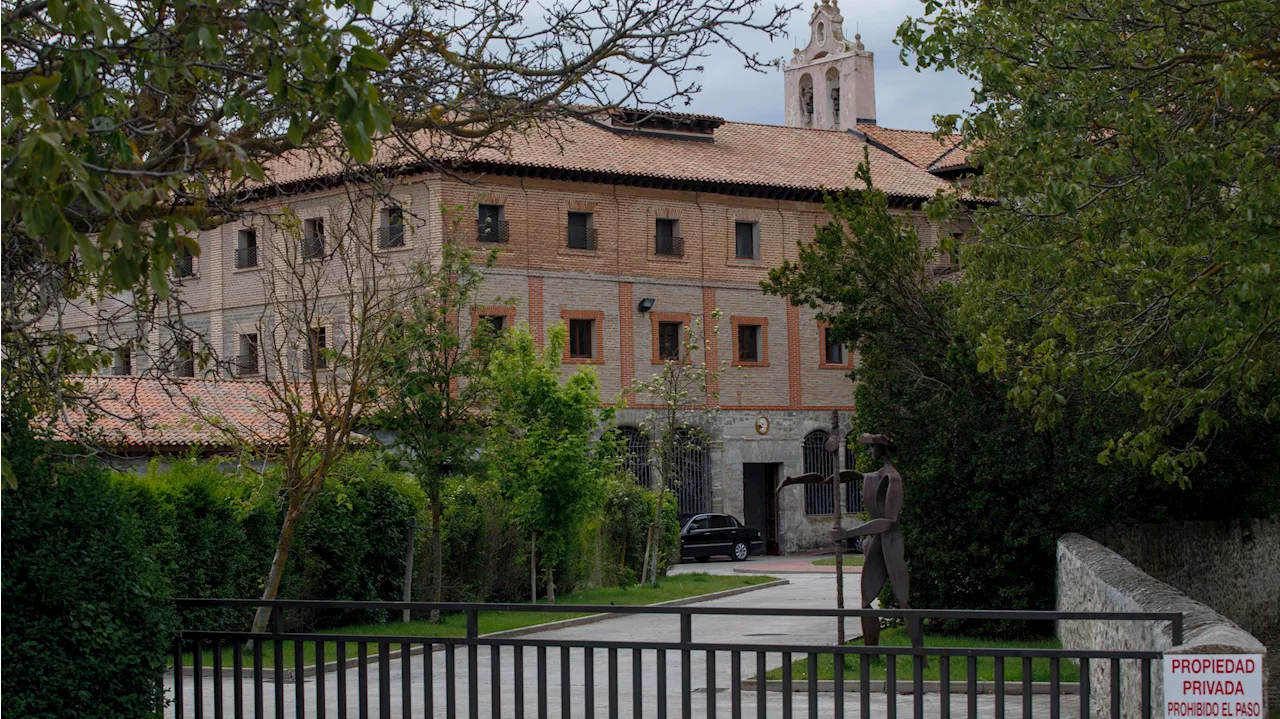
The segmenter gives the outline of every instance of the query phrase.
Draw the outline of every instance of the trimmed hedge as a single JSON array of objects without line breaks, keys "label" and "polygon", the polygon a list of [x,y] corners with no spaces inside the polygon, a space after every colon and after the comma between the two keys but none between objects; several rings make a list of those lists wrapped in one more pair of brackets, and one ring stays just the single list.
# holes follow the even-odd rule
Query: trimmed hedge
[{"label": "trimmed hedge", "polygon": [[18,481],[16,489],[4,489],[2,531],[3,562],[2,595],[4,675],[3,714],[15,717],[142,717],[160,712],[162,705],[162,677],[175,626],[167,576],[150,556],[142,532],[129,510],[129,497],[97,468],[85,462],[60,462],[47,444],[31,436],[24,419],[7,423],[4,455]]},{"label": "trimmed hedge", "polygon": [[[167,577],[175,596],[226,598],[258,598],[277,540],[283,500],[272,475],[227,474],[217,462],[185,459],[164,466],[153,462],[145,475],[117,473],[111,479],[127,498],[128,510],[143,529],[143,541]],[[299,525],[279,593],[281,599],[394,600],[401,599],[408,528],[412,519],[423,525],[424,496],[412,476],[386,468],[374,454],[357,454],[344,459],[331,474],[319,499]],[[183,624],[214,630],[243,630],[251,622],[252,610],[215,608],[183,611]],[[382,620],[384,613],[286,612],[287,629],[306,630],[354,622]]]}]

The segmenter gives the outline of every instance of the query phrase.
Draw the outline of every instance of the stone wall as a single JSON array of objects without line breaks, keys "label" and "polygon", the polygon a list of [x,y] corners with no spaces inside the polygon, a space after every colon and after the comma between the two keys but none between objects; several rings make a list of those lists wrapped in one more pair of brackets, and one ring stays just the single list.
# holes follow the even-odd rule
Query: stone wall
[{"label": "stone wall", "polygon": [[[1142,572],[1124,558],[1095,541],[1077,534],[1068,534],[1059,539],[1057,555],[1057,608],[1061,611],[1160,612],[1182,612],[1184,642],[1174,647],[1170,622],[1064,621],[1058,623],[1058,635],[1065,649],[1150,650],[1182,654],[1212,654],[1223,653],[1266,654],[1266,648],[1255,638],[1209,607],[1186,596],[1173,587]],[[1124,717],[1140,717],[1140,667],[1137,661],[1125,661],[1121,669],[1121,704]],[[1110,705],[1110,662],[1093,662],[1091,666],[1091,711],[1096,716],[1104,716]],[[1154,716],[1163,717],[1161,667],[1152,663]]]},{"label": "stone wall", "polygon": [[1101,542],[1153,577],[1174,586],[1191,598],[1209,605],[1251,633],[1262,633],[1280,622],[1280,517],[1266,519],[1240,520],[1232,522],[1186,522],[1118,528],[1106,531],[1099,538]]}]

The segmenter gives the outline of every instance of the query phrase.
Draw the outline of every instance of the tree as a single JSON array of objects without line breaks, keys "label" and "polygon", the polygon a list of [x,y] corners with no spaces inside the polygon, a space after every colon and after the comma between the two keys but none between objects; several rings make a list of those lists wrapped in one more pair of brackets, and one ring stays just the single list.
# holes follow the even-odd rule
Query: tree
[{"label": "tree", "polygon": [[[264,302],[255,326],[249,355],[255,366],[260,356],[265,362],[260,379],[264,389],[259,408],[264,422],[236,424],[220,421],[218,408],[190,402],[190,411],[218,428],[261,463],[245,463],[248,468],[274,465],[282,478],[285,509],[272,562],[264,582],[262,599],[273,599],[277,594],[298,524],[319,497],[329,473],[351,452],[373,441],[355,432],[389,383],[389,353],[397,347],[403,306],[420,293],[425,275],[397,264],[398,260],[378,253],[373,226],[377,195],[360,197],[363,186],[349,185],[350,207],[366,210],[331,214],[321,235],[305,236],[301,221],[287,208],[269,217],[285,240],[265,247],[262,276]],[[242,372],[241,357],[219,359],[227,373]],[[270,610],[264,607],[254,616],[253,631],[264,631]]]},{"label": "tree", "polygon": [[[641,582],[656,586],[663,523],[662,518],[667,488],[677,486],[680,480],[675,476],[679,460],[690,453],[706,452],[712,438],[707,429],[713,411],[711,407],[718,397],[717,378],[722,368],[708,363],[704,348],[707,342],[701,319],[695,319],[693,324],[684,328],[679,357],[665,360],[660,371],[647,379],[635,381],[626,394],[653,407],[642,423],[642,429],[655,435],[646,460],[659,471],[658,500],[655,506],[653,523],[648,529]],[[712,311],[712,341],[718,338],[720,310]]]},{"label": "tree", "polygon": [[65,332],[63,306],[120,298],[144,315],[170,295],[166,273],[177,255],[199,255],[195,233],[233,219],[290,165],[273,161],[288,153],[295,164],[308,154],[339,176],[374,160],[392,165],[419,162],[440,170],[484,147],[501,147],[526,131],[554,132],[558,119],[588,113],[591,107],[670,107],[699,89],[688,73],[710,45],[722,42],[740,54],[748,67],[762,71],[767,64],[736,41],[738,31],[778,36],[792,7],[763,8],[760,0],[672,0],[620,5],[591,0],[562,0],[543,6],[536,18],[520,0],[375,3],[371,0],[151,1],[140,2],[3,0],[3,73],[3,286],[4,397],[25,396],[42,411],[68,400],[66,376],[92,371],[106,359],[89,338]]},{"label": "tree", "polygon": [[388,384],[377,423],[395,431],[397,444],[404,449],[404,461],[414,468],[431,504],[433,562],[432,601],[442,602],[443,554],[441,544],[442,485],[446,476],[465,473],[481,445],[495,390],[487,371],[493,345],[501,339],[491,324],[476,316],[465,319],[475,302],[483,277],[470,252],[446,242],[436,263],[415,267],[423,291],[410,299],[406,313],[395,334],[395,343],[388,355]]},{"label": "tree", "polygon": [[[854,432],[892,433],[900,451],[894,461],[904,478],[905,501],[901,521],[911,573],[911,606],[986,609],[1051,609],[1054,601],[1054,558],[1056,540],[1066,532],[1094,532],[1113,524],[1270,515],[1280,504],[1280,474],[1273,460],[1280,438],[1259,423],[1240,423],[1237,435],[1211,449],[1212,462],[1198,469],[1195,487],[1185,491],[1131,465],[1098,467],[1096,457],[1108,435],[1133,420],[1139,409],[1114,397],[1073,387],[1066,392],[1060,423],[1037,432],[1035,419],[1008,400],[1010,381],[979,369],[974,340],[963,332],[962,282],[939,281],[930,270],[931,248],[922,247],[911,218],[890,213],[887,197],[872,186],[865,162],[858,173],[865,186],[830,195],[825,206],[833,219],[799,247],[798,259],[771,271],[765,290],[813,308],[856,358]],[[951,629],[991,634],[1021,634],[1050,628],[983,622]],[[874,467],[863,450],[859,450],[863,471]],[[883,605],[892,606],[891,592],[880,596]]]},{"label": "tree", "polygon": [[1274,421],[1280,411],[1280,171],[1280,94],[1280,8],[1266,0],[1232,0],[1210,3],[1151,0],[1089,0],[1080,4],[1043,0],[1014,4],[967,0],[928,1],[923,18],[906,20],[897,33],[905,51],[917,55],[917,67],[955,68],[976,83],[975,106],[963,116],[941,119],[946,130],[959,125],[983,172],[971,190],[1001,201],[973,212],[976,233],[963,246],[964,279],[959,296],[965,333],[974,336],[981,369],[1012,380],[1011,397],[1045,430],[1063,420],[1070,388],[1076,384],[1139,409],[1132,422],[1116,428],[1099,459],[1132,461],[1171,481],[1184,482],[1239,422]]},{"label": "tree", "polygon": [[539,556],[545,569],[548,601],[555,603],[555,568],[571,537],[596,501],[601,499],[604,480],[615,471],[614,461],[600,449],[595,435],[612,423],[612,409],[602,408],[596,375],[586,368],[574,372],[562,383],[560,373],[561,358],[567,333],[562,323],[550,328],[545,348],[539,351],[527,329],[517,327],[494,353],[489,370],[498,392],[484,458],[503,493],[510,499],[516,522],[530,540],[532,602],[537,601],[537,568]]}]

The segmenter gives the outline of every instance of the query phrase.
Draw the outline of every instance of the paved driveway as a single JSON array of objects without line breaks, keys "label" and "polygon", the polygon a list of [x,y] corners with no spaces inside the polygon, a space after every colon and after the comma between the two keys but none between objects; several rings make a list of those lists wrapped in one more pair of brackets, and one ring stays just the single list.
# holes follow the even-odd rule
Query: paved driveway
[{"label": "paved driveway", "polygon": [[[492,648],[484,647],[476,656],[479,717],[515,717],[518,703],[528,718],[586,716],[588,704],[598,717],[682,717],[682,663],[680,653],[592,650],[588,659],[583,648],[524,649],[518,662],[514,647],[501,647],[494,667]],[[741,643],[750,648],[739,655],[738,678],[745,681],[755,676],[760,658],[768,669],[782,665],[783,655],[766,650],[770,644],[828,645],[835,642],[834,618],[712,616],[693,618],[694,642]],[[458,648],[450,671],[443,651],[412,657],[407,675],[396,659],[386,677],[392,717],[406,716],[402,699],[407,688],[410,699],[409,717],[449,717],[446,689],[452,682],[457,716],[468,717],[469,659],[466,649]],[[689,667],[691,684],[690,717],[732,716],[733,652],[717,652],[713,658],[707,653],[691,653]],[[678,641],[678,617],[639,615],[538,633],[529,638],[574,641]],[[801,574],[786,576],[792,583],[707,602],[715,606],[789,608],[834,607],[834,576]],[[362,681],[356,668],[345,671],[347,717],[378,716],[381,678],[375,661],[366,671],[368,715],[361,711],[358,688]],[[323,680],[324,716],[339,717],[337,675],[329,672]],[[784,694],[767,691],[762,699],[768,716],[784,717]],[[310,677],[303,684],[305,715],[316,716],[317,679]],[[733,572],[735,563],[713,563],[677,566],[675,573],[695,571]],[[743,691],[740,708],[743,716],[757,716],[759,694]],[[818,693],[819,715],[834,716],[835,695]],[[192,678],[184,678],[186,717],[195,716]],[[212,678],[205,678],[202,688],[206,716],[213,716]],[[857,606],[857,574],[845,578],[847,605]],[[283,706],[286,716],[295,716],[295,684],[287,684]],[[795,716],[808,715],[807,693],[791,694]],[[887,716],[888,696],[873,694],[873,717]],[[274,716],[274,685],[267,684],[263,701],[266,716]],[[925,716],[939,716],[938,695],[925,695]],[[225,715],[231,717],[232,680],[223,680]],[[844,695],[845,712],[856,717],[859,694]],[[896,697],[898,712],[904,717],[912,710],[912,696]],[[993,715],[992,696],[983,696],[978,703],[983,716]],[[964,716],[965,696],[953,697],[953,715]],[[245,685],[246,716],[253,716],[252,686]],[[1036,697],[1037,713],[1048,717],[1048,697]],[[523,676],[523,697],[515,695],[517,664]],[[430,716],[424,710],[428,699],[424,677],[431,676]],[[1010,717],[1017,711],[1018,699],[1010,698]],[[540,701],[537,686],[546,686],[545,698]],[[494,671],[500,679],[494,693]],[[1062,709],[1078,713],[1074,704]]]}]

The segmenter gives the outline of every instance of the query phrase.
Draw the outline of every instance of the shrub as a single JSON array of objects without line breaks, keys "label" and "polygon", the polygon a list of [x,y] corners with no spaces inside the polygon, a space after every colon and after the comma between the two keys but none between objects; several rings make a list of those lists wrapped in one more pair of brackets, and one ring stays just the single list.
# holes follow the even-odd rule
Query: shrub
[{"label": "shrub", "polygon": [[[288,581],[281,595],[292,598],[366,601],[402,599],[404,562],[410,522],[424,523],[425,496],[412,476],[386,467],[373,453],[348,456],[332,471],[319,498],[300,524],[285,575]],[[383,621],[387,612],[325,613],[309,616],[301,611],[289,621],[296,628],[320,627],[359,621]]]},{"label": "shrub", "polygon": [[[658,500],[657,494],[638,486],[629,474],[613,479],[608,483],[601,530],[604,559],[610,568],[605,578],[609,583],[625,586],[635,583],[641,577],[648,530],[652,523]],[[676,499],[673,493],[668,493],[663,513],[663,535],[660,542],[659,575],[664,576],[668,568],[679,561],[679,523],[677,518]]]},{"label": "shrub", "polygon": [[[153,460],[145,475],[118,473],[113,479],[127,495],[147,546],[167,575],[175,597],[240,598],[257,596],[272,555],[278,522],[274,502],[254,495],[250,490],[251,484],[223,473],[215,463],[184,459],[163,467]],[[184,625],[219,631],[242,631],[251,620],[252,610],[222,607],[182,610]]]},{"label": "shrub", "polygon": [[63,462],[26,429],[26,419],[6,418],[4,457],[17,479],[17,488],[3,491],[3,595],[4,715],[18,717],[140,717],[158,713],[162,705],[162,677],[175,624],[164,574],[150,557],[124,493],[99,470],[84,462]]},{"label": "shrub", "polygon": [[[444,572],[444,601],[472,601],[519,602],[528,599],[528,561],[507,501],[494,482],[467,477],[447,479],[444,489],[444,510],[442,516],[442,545]],[[424,551],[420,565],[424,596],[430,580],[431,557]]]}]

